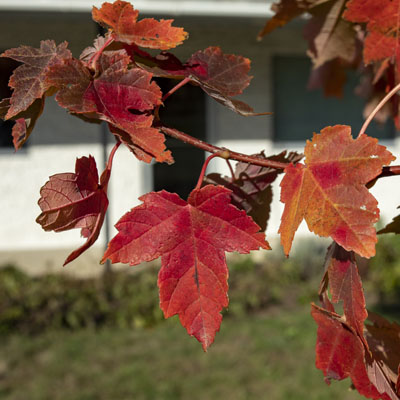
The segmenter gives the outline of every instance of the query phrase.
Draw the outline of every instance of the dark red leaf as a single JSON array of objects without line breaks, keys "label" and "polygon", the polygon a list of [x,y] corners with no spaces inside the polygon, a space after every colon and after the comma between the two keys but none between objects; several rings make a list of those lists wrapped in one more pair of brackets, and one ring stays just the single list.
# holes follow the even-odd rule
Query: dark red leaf
[{"label": "dark red leaf", "polygon": [[228,96],[235,96],[242,93],[245,88],[249,85],[251,78],[248,74],[250,70],[250,60],[244,57],[231,54],[224,54],[219,47],[208,47],[210,48],[194,53],[187,62],[192,74],[196,76],[201,82],[203,82]]},{"label": "dark red leaf", "polygon": [[102,261],[109,259],[114,263],[119,262],[136,265],[144,261],[151,261],[161,256],[162,267],[159,274],[158,284],[160,289],[160,305],[166,318],[179,314],[182,325],[201,342],[205,351],[212,344],[215,334],[219,329],[222,317],[220,311],[228,305],[227,291],[228,287],[227,283],[228,273],[225,257],[225,251],[237,251],[243,254],[259,248],[270,249],[263,233],[259,232],[259,227],[242,211],[230,204],[230,191],[224,187],[209,185],[191,192],[187,202],[177,196],[165,191],[148,193],[140,198],[144,203],[134,208],[119,220],[116,226],[119,232],[110,243]]},{"label": "dark red leaf", "polygon": [[[27,110],[23,111],[10,119],[16,121],[12,129],[13,143],[14,147],[16,151],[20,149],[29,137],[35,125],[37,120],[42,113],[44,106],[44,97],[35,100],[28,108]],[[10,107],[10,99],[8,98],[2,100],[0,104],[0,118],[5,119],[7,113]]]},{"label": "dark red leaf", "polygon": [[65,61],[64,63],[51,67],[47,75],[47,81],[53,86],[59,89],[59,91],[56,96],[56,99],[60,106],[65,108],[72,112],[79,113],[87,113],[96,112],[97,109],[93,102],[89,102],[85,100],[85,94],[92,82],[92,75],[86,66],[79,60],[73,58]]},{"label": "dark red leaf", "polygon": [[[205,177],[204,182],[213,184],[222,185],[226,187],[232,191],[232,204],[241,209],[245,210],[248,215],[260,226],[262,231],[265,231],[269,217],[272,198],[272,190],[271,185],[282,171],[280,170],[240,162],[235,165],[234,177],[223,176],[217,173],[210,174]],[[297,162],[304,156],[294,152],[289,153],[286,157],[286,150],[278,155],[267,157],[262,153],[257,155],[258,157],[281,162]]]},{"label": "dark red leaf", "polygon": [[396,388],[399,375],[398,370],[400,363],[400,327],[397,323],[388,321],[383,317],[369,311],[368,320],[372,324],[366,324],[366,336],[372,356],[367,358],[367,370],[370,379],[381,393],[386,393],[391,400],[398,400],[400,394]]},{"label": "dark red leaf", "polygon": [[400,215],[393,218],[393,219],[386,227],[382,229],[377,232],[379,234],[387,233],[391,233],[400,234]]},{"label": "dark red leaf", "polygon": [[63,231],[77,228],[81,229],[81,234],[88,239],[84,245],[71,253],[66,260],[64,265],[72,261],[89,248],[98,238],[108,206],[108,201],[106,192],[110,172],[106,170],[100,184],[94,157],[90,156],[77,159],[75,169],[75,173],[64,173],[51,176],[49,181],[43,186],[40,193],[41,197],[38,203],[42,211],[36,220],[42,227],[46,231],[62,232]]},{"label": "dark red leaf", "polygon": [[145,19],[137,21],[139,12],[128,2],[118,0],[113,3],[104,3],[100,9],[93,7],[92,15],[94,20],[102,25],[111,29],[113,37],[118,41],[130,44],[135,44],[142,47],[165,50],[175,47],[183,42],[187,37],[187,33],[181,28],[171,26],[173,20],[163,20],[157,21],[152,18]]},{"label": "dark red leaf", "polygon": [[51,86],[47,81],[47,73],[50,67],[62,62],[72,57],[71,53],[67,48],[67,42],[64,42],[57,46],[53,40],[41,41],[40,49],[24,46],[7,50],[0,56],[11,58],[24,64],[14,70],[9,82],[9,86],[14,89],[11,99],[11,105],[6,116],[7,119],[10,119],[28,108],[35,100],[42,97]]},{"label": "dark red leaf", "polygon": [[220,103],[226,106],[232,110],[244,116],[261,115],[271,114],[269,113],[254,113],[254,110],[244,102],[232,98],[230,97],[240,94],[249,85],[251,78],[248,74],[250,67],[250,60],[241,56],[229,54],[224,54],[219,47],[210,47],[192,55],[188,61],[186,67],[187,73],[191,80],[195,82],[210,96]]}]

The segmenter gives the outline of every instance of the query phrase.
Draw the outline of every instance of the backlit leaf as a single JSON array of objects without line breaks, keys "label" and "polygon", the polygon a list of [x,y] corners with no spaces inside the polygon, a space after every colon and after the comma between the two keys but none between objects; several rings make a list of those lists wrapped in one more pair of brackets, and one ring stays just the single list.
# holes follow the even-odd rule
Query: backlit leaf
[{"label": "backlit leaf", "polygon": [[353,252],[348,252],[336,243],[333,243],[328,250],[326,265],[326,278],[329,282],[332,303],[337,303],[343,300],[343,309],[347,324],[353,328],[359,335],[362,340],[364,339],[363,333],[364,329],[364,322],[368,315],[365,306],[365,300],[361,281]]},{"label": "backlit leaf", "polygon": [[316,367],[323,371],[327,383],[329,384],[331,379],[340,380],[350,377],[355,387],[359,393],[369,398],[376,399],[388,399],[387,394],[380,394],[377,389],[369,379],[365,363],[365,353],[363,345],[359,337],[352,332],[340,318],[337,314],[323,309],[313,304],[311,313],[315,321],[318,325],[316,349]]},{"label": "backlit leaf", "polygon": [[130,44],[135,44],[142,47],[165,50],[175,47],[183,42],[187,37],[187,33],[181,28],[171,26],[173,20],[163,20],[157,21],[152,18],[148,18],[137,21],[139,12],[128,2],[118,0],[113,3],[104,3],[100,9],[93,7],[92,15],[94,20],[100,24],[111,29],[113,37],[118,41]]},{"label": "backlit leaf", "polygon": [[398,32],[400,28],[399,12],[400,0],[349,0],[346,5],[346,9],[344,16],[348,21],[367,24],[367,36],[364,42],[364,60],[365,64],[392,58],[399,73],[400,56]]},{"label": "backlit leaf", "polygon": [[219,47],[211,47],[197,52],[191,56],[187,63],[187,73],[191,80],[199,84],[202,89],[210,96],[220,103],[226,106],[232,110],[244,116],[259,115],[265,115],[271,113],[255,113],[253,109],[245,103],[231,97],[241,93],[249,85],[251,78],[248,74],[250,67],[250,60],[244,57],[230,54],[224,54]]},{"label": "backlit leaf", "polygon": [[209,185],[199,189],[193,190],[186,202],[177,195],[164,191],[148,193],[140,198],[144,203],[136,207],[122,217],[116,225],[119,233],[111,240],[102,260],[110,259],[113,263],[118,262],[136,265],[144,261],[151,261],[161,256],[162,267],[159,273],[160,305],[166,318],[179,314],[182,325],[201,342],[205,351],[212,343],[215,335],[219,329],[222,318],[220,311],[228,305],[227,286],[228,271],[225,258],[225,252],[237,251],[243,254],[259,248],[270,249],[263,233],[259,232],[259,228],[246,213],[230,204],[230,191],[222,186]]},{"label": "backlit leaf", "polygon": [[75,169],[75,173],[62,173],[51,176],[49,181],[42,187],[40,192],[41,196],[38,203],[42,211],[36,220],[42,227],[46,231],[51,231],[60,232],[72,229],[79,228],[83,237],[87,238],[85,244],[80,247],[69,255],[65,261],[64,265],[72,261],[89,248],[98,238],[108,206],[107,191],[107,186],[110,175],[110,171],[106,170],[102,176],[99,184],[98,174],[94,157],[90,156],[77,159]]},{"label": "backlit leaf", "polygon": [[384,146],[378,145],[378,140],[364,135],[356,139],[351,138],[351,130],[349,126],[335,125],[337,126],[324,128],[320,134],[314,134],[312,141],[307,141],[305,148],[305,164],[290,165],[285,170],[285,175],[281,183],[281,200],[285,205],[280,228],[281,240],[285,252],[288,256],[294,235],[301,221],[305,219],[310,230],[321,236],[330,237],[348,251],[352,250],[364,257],[369,258],[375,254],[376,234],[374,224],[379,219],[379,211],[376,200],[364,185],[381,173],[383,165],[389,164],[395,158]]},{"label": "backlit leaf", "polygon": [[42,97],[51,86],[47,81],[47,73],[50,67],[62,62],[63,60],[71,58],[71,54],[67,47],[67,43],[64,42],[57,46],[54,41],[50,40],[42,41],[39,49],[28,46],[23,46],[5,51],[1,56],[11,58],[22,63],[22,64],[14,70],[9,82],[9,86],[14,89],[11,99],[11,105],[6,116],[7,119],[15,116],[26,109],[37,99]]}]

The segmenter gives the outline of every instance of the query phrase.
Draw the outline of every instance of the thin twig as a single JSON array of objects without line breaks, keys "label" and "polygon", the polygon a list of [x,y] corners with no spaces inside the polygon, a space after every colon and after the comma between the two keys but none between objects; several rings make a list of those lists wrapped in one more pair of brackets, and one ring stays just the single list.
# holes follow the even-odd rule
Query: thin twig
[{"label": "thin twig", "polygon": [[225,158],[224,155],[224,151],[221,151],[223,152],[213,154],[208,157],[207,158],[204,163],[195,189],[200,189],[202,184],[207,167],[209,163],[212,159],[216,157],[220,157]]},{"label": "thin twig", "polygon": [[364,123],[359,133],[358,137],[359,137],[363,134],[364,134],[371,121],[372,121],[375,116],[388,101],[396,92],[400,90],[400,83],[394,87],[379,103],[375,108],[370,114]]},{"label": "thin twig", "polygon": [[184,85],[190,81],[190,78],[187,77],[181,81],[166,93],[162,98],[162,102],[163,102],[175,92],[180,88],[184,86]]}]

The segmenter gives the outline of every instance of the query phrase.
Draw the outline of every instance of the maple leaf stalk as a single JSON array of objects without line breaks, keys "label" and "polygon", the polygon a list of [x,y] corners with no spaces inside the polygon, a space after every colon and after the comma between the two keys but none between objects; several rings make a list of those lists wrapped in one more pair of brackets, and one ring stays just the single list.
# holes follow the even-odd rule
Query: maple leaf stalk
[{"label": "maple leaf stalk", "polygon": [[99,50],[99,51],[94,54],[90,59],[88,63],[94,70],[96,66],[96,64],[97,62],[100,57],[107,46],[108,47],[114,40],[115,39],[110,36]]},{"label": "maple leaf stalk", "polygon": [[117,140],[110,153],[104,170],[100,178],[101,186],[107,193],[107,189],[111,173],[114,155],[121,144],[121,142],[117,137],[116,141]]},{"label": "maple leaf stalk", "polygon": [[163,102],[175,92],[182,87],[192,80],[188,77],[186,77],[166,93],[162,98],[162,102]]},{"label": "maple leaf stalk", "polygon": [[390,99],[391,97],[397,93],[400,89],[400,83],[399,83],[383,98],[369,115],[365,122],[364,123],[359,133],[358,137],[359,137],[363,134],[364,134],[367,128],[373,119],[376,115],[381,109]]}]

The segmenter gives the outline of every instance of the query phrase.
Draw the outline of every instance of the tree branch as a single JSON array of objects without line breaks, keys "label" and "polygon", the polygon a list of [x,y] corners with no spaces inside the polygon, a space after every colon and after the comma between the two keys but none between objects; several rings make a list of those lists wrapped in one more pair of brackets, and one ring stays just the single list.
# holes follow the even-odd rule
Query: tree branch
[{"label": "tree branch", "polygon": [[256,165],[278,169],[284,169],[291,163],[284,163],[262,158],[258,156],[252,156],[239,153],[231,151],[231,150],[212,145],[208,143],[172,128],[161,126],[160,128],[163,133],[169,136],[177,139],[183,142],[211,153],[213,154],[226,152],[227,156],[223,158],[236,160]]}]

